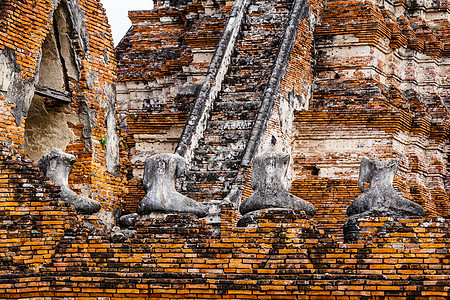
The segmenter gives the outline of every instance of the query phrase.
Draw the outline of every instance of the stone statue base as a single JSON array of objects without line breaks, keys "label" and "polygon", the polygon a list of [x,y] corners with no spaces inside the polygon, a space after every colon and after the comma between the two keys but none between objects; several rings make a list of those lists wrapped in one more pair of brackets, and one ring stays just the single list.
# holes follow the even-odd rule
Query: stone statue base
[{"label": "stone statue base", "polygon": [[68,178],[73,169],[73,165],[77,158],[73,155],[66,153],[59,149],[53,149],[51,152],[43,156],[38,162],[40,170],[52,181],[61,188],[61,199],[66,202],[70,203],[76,210],[78,214],[90,215],[98,212],[101,208],[100,203],[92,199],[78,195],[69,187]]},{"label": "stone statue base", "polygon": [[[255,192],[249,196],[246,200],[241,203],[240,208],[241,214],[245,216],[246,214],[263,209],[276,208],[282,208],[300,212],[303,211],[308,215],[312,216],[316,213],[316,209],[314,205],[290,193],[285,186],[285,179],[289,164],[290,155],[277,152],[269,151],[261,154],[255,157],[253,163],[251,183]],[[253,215],[249,215],[249,219]]]},{"label": "stone statue base", "polygon": [[146,160],[144,171],[143,184],[147,193],[138,205],[137,212],[140,215],[147,215],[155,212],[160,213],[190,213],[200,217],[206,216],[206,207],[200,203],[179,193],[175,188],[175,181],[185,170],[185,161],[181,156],[173,154],[157,154],[150,157]]},{"label": "stone statue base", "polygon": [[[424,209],[418,204],[405,198],[396,191],[393,186],[393,179],[398,169],[399,159],[388,159],[384,160],[376,159],[363,158],[361,163],[359,175],[358,186],[363,193],[355,199],[347,209],[347,215],[357,217],[371,216],[378,217],[386,217],[390,216],[395,217],[423,216],[425,213]],[[367,188],[363,185],[366,183],[371,184]]]}]

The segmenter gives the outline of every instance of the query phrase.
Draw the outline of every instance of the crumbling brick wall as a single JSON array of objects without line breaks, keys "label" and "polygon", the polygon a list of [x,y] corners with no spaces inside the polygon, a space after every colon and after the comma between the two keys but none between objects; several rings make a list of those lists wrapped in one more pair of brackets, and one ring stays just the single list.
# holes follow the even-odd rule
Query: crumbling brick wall
[{"label": "crumbling brick wall", "polygon": [[14,153],[10,149],[2,147],[0,153],[0,164],[1,168],[0,177],[1,200],[0,205],[0,264],[2,268],[2,274],[9,278],[13,276],[21,277],[30,272],[35,272],[45,264],[50,263],[58,242],[62,239],[67,229],[76,226],[78,216],[69,204],[60,201],[60,188],[50,183],[37,168],[33,166],[32,161]]},{"label": "crumbling brick wall", "polygon": [[[447,3],[414,6],[409,1],[403,9],[400,4],[380,6],[370,1],[330,1],[324,8],[322,19],[315,31],[315,51],[314,82],[309,110],[295,113],[294,155],[294,177],[300,187],[303,182],[321,182],[320,191],[330,185],[339,190],[355,190],[359,164],[363,156],[376,157],[397,157],[401,159],[399,171],[395,181],[397,189],[407,197],[422,205],[430,216],[448,216],[449,201],[447,194],[448,169],[447,165],[448,113],[448,56],[448,16],[432,12],[446,11]],[[340,227],[345,219],[345,210],[341,210],[341,217],[335,214],[336,205],[343,203],[345,208],[349,203],[346,197],[340,198],[338,194],[311,201],[318,207],[318,222],[330,223],[329,216],[334,216],[334,220]],[[309,198],[310,190],[299,191],[298,196]],[[342,180],[353,180],[349,187],[347,181],[340,187],[335,185]],[[323,205],[324,201],[335,205]]]},{"label": "crumbling brick wall", "polygon": [[268,89],[272,71],[276,67],[279,51],[289,19],[292,6],[294,1],[253,1],[249,2],[242,20],[241,29],[237,38],[227,71],[224,77],[220,91],[215,99],[210,112],[205,116],[206,122],[206,129],[200,137],[197,147],[192,150],[193,156],[183,189],[190,197],[203,201],[208,200],[221,200],[227,196],[236,180],[246,151],[251,141],[252,129],[255,125],[259,109],[263,104],[264,92]]},{"label": "crumbling brick wall", "polygon": [[132,22],[132,26],[116,49],[118,64],[118,108],[121,125],[125,133],[126,147],[129,153],[129,193],[126,199],[125,210],[134,211],[139,199],[143,198],[144,192],[140,182],[146,157],[156,153],[172,153],[175,149],[195,99],[204,80],[212,56],[219,40],[231,6],[219,1],[213,5],[207,1],[188,1],[181,3],[157,3],[153,11],[129,11],[129,17]]},{"label": "crumbling brick wall", "polygon": [[[46,50],[44,41],[56,30],[56,26],[60,25],[69,30],[58,48],[69,64],[69,56],[75,72],[66,72],[67,77],[59,80],[64,83],[65,92],[71,95],[70,104],[63,104],[45,97],[43,114],[52,110],[58,113],[57,118],[64,119],[64,115],[72,114],[65,121],[58,123],[58,127],[45,132],[41,132],[47,151],[56,146],[79,157],[69,181],[74,189],[101,202],[105,212],[104,220],[111,223],[112,212],[118,209],[120,195],[123,191],[119,171],[118,137],[116,132],[115,89],[116,66],[110,30],[104,10],[98,1],[78,1],[72,0],[50,1],[3,1],[0,41],[0,96],[2,116],[0,122],[0,137],[2,144],[7,145],[19,153],[26,152],[26,139],[27,115],[32,119],[29,109],[35,94],[35,86],[46,79],[47,74],[40,74],[44,69]],[[66,19],[62,19],[61,24],[55,25],[55,16],[61,9]],[[50,125],[45,119],[36,121],[34,125]],[[51,137],[54,133],[61,135],[56,138]],[[35,164],[39,156],[33,156]],[[66,137],[61,136],[63,132],[67,133]],[[64,144],[59,143],[65,138]]]},{"label": "crumbling brick wall", "polygon": [[[292,148],[294,177],[292,192],[315,204],[319,211],[314,218],[283,210],[264,211],[256,224],[246,228],[235,228],[239,216],[234,206],[220,206],[220,217],[215,227],[205,221],[182,215],[169,215],[158,218],[145,217],[136,224],[136,234],[126,241],[114,243],[98,217],[79,217],[68,204],[59,202],[59,189],[47,182],[31,161],[22,156],[24,121],[17,125],[17,103],[11,103],[9,90],[2,85],[2,139],[12,147],[0,150],[0,266],[0,298],[72,298],[227,299],[343,299],[386,298],[449,299],[449,258],[450,236],[448,219],[438,218],[448,212],[446,181],[447,122],[445,103],[448,91],[436,78],[447,80],[446,20],[422,21],[407,2],[409,18],[403,18],[368,2],[328,2],[321,14],[323,3],[310,1],[308,20],[301,18],[286,74],[281,77],[280,91],[263,132],[263,138],[270,143],[272,134],[287,149]],[[76,99],[72,104],[75,111],[98,112],[90,132],[85,125],[73,125],[76,138],[65,150],[80,155],[72,183],[90,182],[93,190],[106,196],[111,190],[115,201],[121,181],[105,173],[107,151],[101,143],[112,123],[102,123],[112,114],[113,72],[104,61],[112,62],[109,47],[100,42],[109,34],[99,3],[95,1],[79,1],[80,8],[86,12],[86,29],[90,33],[89,44],[92,56],[80,61],[85,65],[79,82],[73,82]],[[382,157],[400,156],[402,161],[395,185],[404,195],[425,207],[428,216],[417,219],[365,218],[358,220],[360,241],[343,243],[342,229],[348,204],[359,195],[356,178],[359,162],[364,155]],[[167,98],[169,110],[158,116],[138,106],[135,117],[125,105],[124,137],[128,146],[136,147],[140,134],[159,134],[186,120],[179,107],[190,102],[178,102],[172,96]],[[187,30],[181,18],[164,19],[163,11],[186,17],[185,10],[203,10],[198,2],[180,1],[158,1],[158,11],[135,13],[136,24],[120,47],[137,47],[140,43],[128,43],[127,38],[131,39],[146,31],[138,23],[150,17],[171,23],[176,30]],[[173,77],[184,85],[190,64],[186,65],[178,58],[166,64],[175,68],[155,79]],[[15,58],[5,62],[19,75],[14,87],[25,90],[34,84],[22,78],[23,66]],[[0,8],[0,14],[20,18],[12,9],[27,2],[6,2]],[[282,107],[284,101],[291,105],[286,112],[292,113],[295,130],[292,134]],[[119,48],[127,68],[134,68],[127,56],[140,53]],[[124,209],[132,208],[142,197],[130,196]],[[11,57],[21,56],[22,48],[9,45]],[[146,80],[130,79],[130,84],[145,88]],[[251,48],[243,37],[240,41],[244,49],[265,49],[260,45]],[[278,60],[277,47],[272,46],[269,61]],[[157,43],[158,28],[154,30],[148,40]],[[428,58],[422,65],[407,55]],[[398,75],[389,76],[387,61]],[[197,74],[200,78],[207,68],[205,63]],[[252,78],[239,73],[240,82]],[[194,32],[190,45],[199,42]],[[92,152],[86,150],[90,135]],[[202,28],[203,20],[191,25]],[[52,11],[49,3],[43,1],[42,5]],[[245,167],[245,178],[249,179],[249,168]],[[180,9],[169,8],[175,4],[184,6]],[[427,24],[435,28],[436,33],[427,29]],[[154,64],[154,70],[160,70],[161,64]],[[441,47],[432,34],[440,37]],[[139,104],[146,102],[136,94]],[[146,65],[144,52],[140,63]],[[366,47],[368,51],[350,51]],[[46,34],[39,31],[42,42]],[[349,51],[341,51],[342,43]],[[244,197],[252,191],[246,188]],[[345,14],[350,7],[353,13]]]},{"label": "crumbling brick wall", "polygon": [[[194,220],[189,217],[172,215],[158,220],[150,219],[140,220],[135,238],[122,243],[110,243],[108,235],[100,234],[79,226],[70,214],[62,220],[56,215],[48,214],[41,223],[42,213],[32,215],[26,222],[35,224],[34,231],[50,226],[59,234],[43,239],[37,232],[30,242],[20,244],[18,238],[12,238],[14,231],[6,228],[1,231],[0,245],[13,244],[26,253],[38,253],[30,260],[21,260],[23,256],[9,259],[2,255],[2,263],[8,265],[7,272],[0,273],[0,294],[2,298],[29,298],[46,297],[54,299],[84,297],[114,299],[127,298],[170,299],[258,299],[264,298],[301,299],[335,299],[373,297],[425,298],[444,299],[449,296],[448,284],[449,276],[448,271],[449,223],[439,219],[431,220],[414,219],[394,221],[388,218],[369,218],[360,220],[361,238],[359,242],[342,244],[322,230],[318,230],[313,219],[306,219],[301,215],[279,211],[265,211],[257,226],[246,228],[234,228],[236,214],[231,207],[223,207],[220,236],[212,234],[211,226],[204,221]],[[35,206],[30,202],[21,202],[23,208]],[[2,217],[12,214],[2,207]],[[10,218],[15,225],[20,218],[17,213],[15,219]],[[6,251],[14,251],[11,246]]]}]

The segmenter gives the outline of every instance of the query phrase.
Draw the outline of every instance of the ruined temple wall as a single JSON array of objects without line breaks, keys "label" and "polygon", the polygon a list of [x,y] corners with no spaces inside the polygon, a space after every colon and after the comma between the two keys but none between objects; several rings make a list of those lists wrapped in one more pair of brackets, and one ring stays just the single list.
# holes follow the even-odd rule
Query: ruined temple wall
[{"label": "ruined temple wall", "polygon": [[[282,43],[290,44],[287,48],[280,44],[277,60],[272,68],[271,81],[266,88],[263,99],[268,95],[268,90],[277,92],[273,97],[273,109],[268,113],[263,109],[269,105],[264,104],[260,107],[257,120],[266,120],[266,127],[253,128],[250,145],[246,150],[240,172],[235,183],[243,186],[242,191],[241,202],[249,197],[253,190],[250,183],[251,173],[251,159],[258,153],[275,150],[287,153],[292,153],[294,125],[294,111],[308,109],[313,82],[313,67],[314,63],[313,54],[313,34],[315,26],[319,22],[323,6],[323,1],[294,1],[292,5],[288,28],[284,33]],[[292,180],[292,169],[290,167],[286,182],[286,186],[290,187]],[[290,37],[288,31],[295,33]],[[297,22],[297,27],[291,26]],[[278,81],[278,86],[273,84]]]},{"label": "ruined temple wall", "polygon": [[232,4],[206,1],[196,2],[187,1],[186,3],[156,3],[154,11],[135,11],[129,13],[132,26],[117,48],[119,86],[117,90],[120,125],[125,134],[126,147],[129,153],[129,184],[130,192],[127,198],[127,209],[134,210],[138,200],[143,197],[144,192],[140,183],[146,157],[156,153],[173,153],[188,117],[193,103],[205,78],[210,62],[215,50]]},{"label": "ruined temple wall", "polygon": [[[408,122],[407,115],[396,112],[369,112],[365,111],[343,112],[325,111],[309,111],[295,112],[297,132],[294,138],[294,147],[296,151],[294,155],[294,169],[296,176],[293,184],[292,193],[309,201],[315,205],[317,209],[316,219],[320,228],[326,229],[337,233],[346,221],[346,209],[355,198],[361,193],[357,186],[360,162],[363,157],[374,157],[387,158],[405,155],[400,141],[404,141],[405,135],[401,128]],[[405,168],[406,162],[401,160],[400,169],[395,179],[395,184],[407,199],[412,198],[426,208],[428,213],[436,212],[436,208],[429,193],[424,189],[418,193],[411,185],[411,190],[404,175],[406,173],[414,175],[414,170]]]},{"label": "ruined temple wall", "polygon": [[296,109],[306,109],[308,106],[313,77],[312,70],[312,52],[313,28],[314,24],[310,26],[309,21],[309,17],[310,11],[305,11],[299,26],[298,26],[293,49],[286,66],[286,70],[281,82],[280,89],[276,97],[274,107],[271,115],[267,116],[268,120],[267,128],[265,131],[258,151],[261,152],[270,148],[272,143],[271,138],[273,135],[277,140],[277,148],[282,151],[286,152],[290,152],[292,140],[293,122],[293,111]]},{"label": "ruined temple wall", "polygon": [[[442,145],[447,138],[445,122],[438,121],[440,105],[430,105],[395,93],[386,93],[387,89],[374,78],[342,82],[334,75],[327,81],[315,82],[311,59],[312,29],[305,19],[301,21],[293,53],[281,86],[280,101],[276,102],[265,137],[269,144],[273,132],[284,132],[291,139],[289,132],[281,122],[284,116],[280,104],[284,97],[293,103],[305,103],[304,99],[309,99],[309,110],[300,110],[301,106],[291,105],[298,110],[294,115],[296,130],[292,136],[295,174],[292,192],[315,204],[318,209],[316,217],[308,218],[301,214],[279,210],[262,211],[257,223],[245,228],[235,228],[238,217],[234,207],[221,205],[218,230],[204,221],[184,215],[145,217],[136,224],[136,234],[119,243],[111,242],[111,231],[105,231],[97,216],[79,217],[71,206],[59,201],[59,189],[45,180],[31,161],[4,147],[0,152],[0,298],[36,298],[63,299],[67,298],[120,299],[126,298],[171,299],[333,299],[391,298],[396,299],[446,299],[450,297],[449,222],[441,218],[427,218],[396,220],[389,218],[364,218],[357,221],[360,231],[360,241],[349,243],[342,242],[342,228],[348,204],[360,194],[357,188],[357,169],[362,156],[392,157],[397,154],[402,155],[401,170],[395,181],[400,191],[422,204],[428,212],[439,211],[435,194],[441,192],[438,184],[444,167]],[[105,136],[104,127],[93,121],[92,138],[93,156],[79,157],[84,163],[76,166],[77,176],[105,171],[104,160],[105,150],[99,139]],[[109,108],[101,99],[111,91],[102,84],[106,69],[91,67],[99,73],[91,77],[86,75],[86,85],[81,92],[89,102],[99,98],[97,121],[104,122],[103,112]],[[149,123],[145,130],[155,130],[160,123],[172,124],[170,114],[164,122],[145,114],[133,124],[136,128]],[[407,175],[424,181],[415,190],[405,185]],[[90,47],[104,39],[101,30],[90,38]],[[88,30],[99,21],[94,14],[86,19]],[[86,146],[85,138],[68,151],[75,153]],[[311,1],[309,10],[316,16],[321,4]],[[105,58],[92,49],[93,61],[100,61]],[[91,13],[97,2],[79,2],[89,6]],[[308,98],[308,87],[313,84],[313,98]],[[83,127],[78,127],[78,135],[83,134]],[[137,203],[142,199],[136,196],[132,203]],[[163,2],[186,3],[180,0]],[[7,122],[16,122],[11,115]]]},{"label": "ruined temple wall", "polygon": [[[137,224],[137,233],[135,237],[122,243],[110,243],[108,235],[100,234],[79,226],[76,220],[72,220],[70,228],[61,220],[56,226],[55,216],[47,216],[36,228],[43,228],[53,223],[58,232],[44,239],[37,232],[31,242],[20,246],[25,253],[36,253],[47,255],[43,260],[38,254],[29,260],[22,260],[26,255],[10,258],[0,255],[1,261],[9,267],[0,271],[0,297],[5,298],[22,298],[47,297],[52,299],[71,298],[104,298],[109,299],[132,298],[165,299],[324,299],[354,299],[382,297],[405,299],[445,299],[449,297],[448,279],[449,223],[439,219],[427,220],[420,219],[398,220],[387,218],[368,218],[357,220],[361,229],[360,241],[351,243],[341,243],[317,228],[313,219],[305,219],[300,215],[275,211],[264,211],[257,225],[247,228],[235,228],[233,222],[235,211],[230,207],[222,207],[221,236],[213,235],[211,227],[204,222],[184,216],[171,215],[159,220],[146,219]],[[13,233],[2,228],[0,232],[0,247],[9,243],[17,244],[18,239],[12,239]],[[30,221],[40,219],[35,213]]]},{"label": "ruined temple wall", "polygon": [[[448,15],[444,13],[431,18],[432,8],[424,8],[422,13],[418,13],[416,8],[407,3],[405,9],[393,8],[386,3],[343,1],[330,1],[325,7],[321,23],[315,28],[315,51],[314,82],[309,111],[295,112],[294,153],[294,194],[312,201],[318,209],[318,226],[332,230],[332,226],[341,226],[345,220],[345,209],[358,193],[357,182],[359,163],[363,157],[401,157],[400,168],[395,180],[396,187],[404,196],[421,204],[430,216],[448,216],[449,202],[445,186],[447,182],[447,142],[448,60]],[[318,195],[318,191],[324,194],[315,201],[311,195]],[[445,2],[440,9],[446,11]]]},{"label": "ruined temple wall", "polygon": [[295,42],[290,53],[279,53],[279,55],[288,55],[288,59],[286,64],[283,68],[285,69],[276,98],[274,108],[268,122],[267,128],[260,146],[259,152],[269,149],[272,142],[270,137],[274,136],[277,140],[276,148],[284,152],[292,153],[294,126],[294,111],[301,111],[309,108],[314,77],[314,53],[313,36],[315,27],[320,21],[324,3],[321,1],[307,1],[303,4],[307,8],[300,13],[301,20],[296,30]]},{"label": "ruined temple wall", "polygon": [[[100,201],[106,214],[105,219],[111,221],[111,212],[119,207],[119,197],[124,189],[120,188],[118,139],[116,129],[115,90],[116,65],[110,30],[103,7],[98,1],[78,1],[68,0],[63,2],[35,1],[7,1],[2,8],[3,15],[0,42],[1,55],[0,86],[2,103],[1,107],[2,113],[0,133],[3,144],[20,153],[29,153],[36,164],[40,156],[56,146],[79,157],[69,181],[77,192]],[[63,74],[56,74],[57,70],[42,59],[51,52],[44,42],[54,31],[53,24],[57,7],[59,15],[58,27],[68,31],[60,41],[59,50],[66,59],[68,82],[64,82]],[[44,98],[42,103],[36,106],[34,100],[35,85],[47,82],[54,75],[53,80],[69,84],[63,88],[61,84],[55,88],[67,89],[71,94],[71,102],[66,104]],[[33,145],[42,145],[36,155],[27,150],[29,139],[26,132],[32,128],[39,136]],[[55,67],[61,68],[61,64],[56,62]],[[48,69],[55,72],[43,74]],[[51,120],[60,120],[55,123]]]},{"label": "ruined temple wall", "polygon": [[[59,242],[64,236],[65,230],[76,227],[81,225],[81,221],[87,220],[93,217],[82,217],[76,214],[75,209],[68,204],[60,200],[60,188],[49,182],[31,161],[5,147],[1,147],[0,152],[0,249],[0,263],[2,267],[0,274],[6,278],[1,284],[15,281],[11,277],[27,278],[27,273],[37,272],[44,264],[50,263]],[[7,298],[4,293],[0,298]],[[26,284],[21,286],[26,287]]]}]

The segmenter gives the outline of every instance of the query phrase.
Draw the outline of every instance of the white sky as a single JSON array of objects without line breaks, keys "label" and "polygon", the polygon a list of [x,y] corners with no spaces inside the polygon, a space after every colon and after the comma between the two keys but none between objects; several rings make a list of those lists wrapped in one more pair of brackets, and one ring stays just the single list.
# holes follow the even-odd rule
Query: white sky
[{"label": "white sky", "polygon": [[115,46],[118,44],[130,27],[131,23],[128,17],[128,10],[148,10],[153,8],[153,0],[101,0],[102,3],[106,10],[107,15],[110,23]]}]

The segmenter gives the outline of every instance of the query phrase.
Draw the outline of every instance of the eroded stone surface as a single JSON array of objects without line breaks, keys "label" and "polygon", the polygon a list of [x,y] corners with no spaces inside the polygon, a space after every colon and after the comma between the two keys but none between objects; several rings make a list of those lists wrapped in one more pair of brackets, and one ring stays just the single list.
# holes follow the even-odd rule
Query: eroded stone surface
[{"label": "eroded stone surface", "polygon": [[270,209],[267,209],[250,212],[246,214],[237,222],[236,226],[239,227],[257,226],[260,221],[260,219],[267,215],[268,214],[279,214],[291,216],[295,216],[296,219],[307,219],[307,218],[306,214],[302,211],[300,212],[296,212],[290,209],[278,208],[274,208]]},{"label": "eroded stone surface", "polygon": [[68,154],[59,149],[53,149],[51,152],[43,156],[39,161],[39,166],[40,170],[56,184],[61,187],[61,199],[75,207],[76,211],[81,214],[89,215],[98,212],[101,207],[100,203],[92,199],[78,195],[69,187],[68,180],[69,175],[72,171],[76,158],[74,155]]},{"label": "eroded stone surface", "polygon": [[38,161],[44,155],[50,152],[54,148],[62,149],[66,148],[69,143],[76,139],[76,136],[68,124],[79,124],[76,114],[70,104],[50,100],[40,96],[35,95],[32,100],[25,124],[24,146],[25,154],[33,160]]},{"label": "eroded stone surface", "polygon": [[286,174],[288,169],[290,156],[287,154],[269,151],[267,151],[255,157],[253,164],[251,184],[255,192],[241,204],[240,211],[242,215],[258,210],[270,208],[281,208],[290,209],[296,211],[304,211],[308,215],[314,215],[316,211],[314,205],[302,199],[291,194],[284,185]]},{"label": "eroded stone surface", "polygon": [[[359,188],[363,193],[355,199],[347,209],[347,214],[349,217],[370,216],[382,217],[383,216],[405,217],[412,216],[423,216],[425,213],[423,208],[419,205],[403,197],[394,189],[392,184],[395,175],[398,169],[399,159],[391,159],[383,160],[377,159],[363,158],[361,162],[358,184]],[[369,183],[370,185],[367,189],[364,183]]]},{"label": "eroded stone surface", "polygon": [[[189,146],[189,151],[184,155],[180,143],[178,150],[185,157],[193,157],[189,163],[189,171],[182,189],[190,196],[196,198],[203,198],[205,194],[208,199],[222,200],[231,192],[232,182],[238,181],[237,177],[248,145],[252,130],[256,126],[261,127],[262,123],[255,124],[256,117],[261,106],[261,99],[267,90],[273,90],[275,84],[267,84],[278,76],[271,76],[271,71],[278,62],[279,49],[283,41],[285,29],[289,22],[289,18],[293,1],[250,0],[241,21],[243,25],[236,39],[227,72],[224,77],[220,91],[214,99],[209,113],[205,110],[197,116],[191,113],[188,124],[196,120],[205,120],[203,124],[191,129],[193,134],[191,142],[184,140],[186,130],[182,137],[182,143]],[[198,130],[201,126],[204,130]]]},{"label": "eroded stone surface", "polygon": [[120,227],[116,226],[112,228],[110,236],[110,239],[112,243],[122,243],[126,241],[135,236],[136,232],[135,230],[125,229],[121,229]]},{"label": "eroded stone surface", "polygon": [[136,213],[134,213],[130,214],[124,215],[119,218],[119,222],[120,226],[126,228],[133,227],[135,224],[141,217],[140,215]]},{"label": "eroded stone surface", "polygon": [[184,173],[186,165],[185,161],[181,156],[173,154],[157,154],[146,159],[143,181],[143,185],[147,193],[138,206],[137,213],[141,215],[148,214],[152,212],[161,212],[190,213],[202,217],[206,216],[206,209],[199,203],[194,200],[183,195],[175,190],[175,179]]}]

